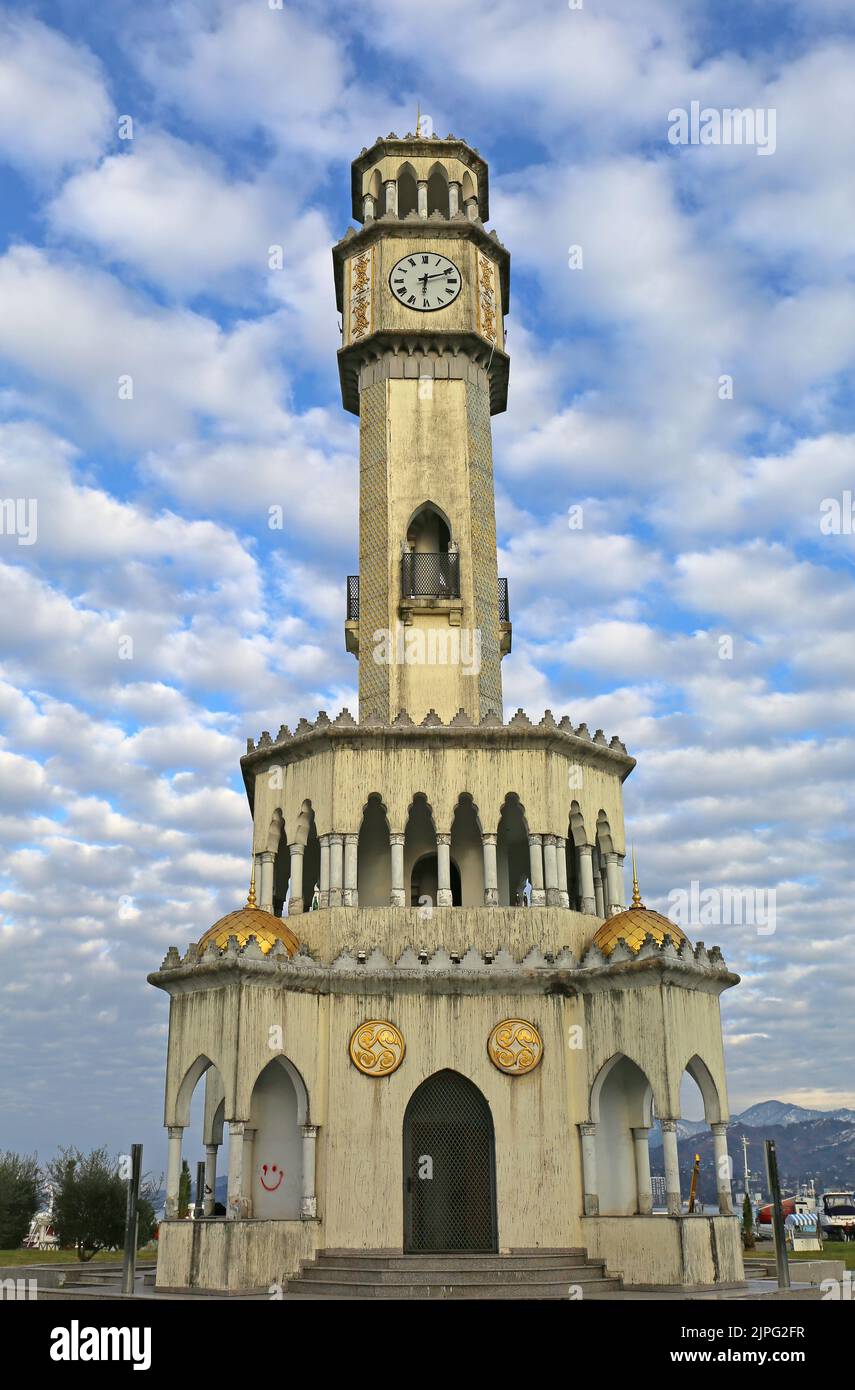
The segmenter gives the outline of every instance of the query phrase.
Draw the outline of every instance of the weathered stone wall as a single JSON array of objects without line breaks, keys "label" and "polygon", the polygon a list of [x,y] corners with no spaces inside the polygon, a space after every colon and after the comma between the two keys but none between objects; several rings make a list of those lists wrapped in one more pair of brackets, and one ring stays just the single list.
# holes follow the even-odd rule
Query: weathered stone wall
[{"label": "weathered stone wall", "polygon": [[605,1259],[610,1270],[622,1274],[626,1286],[693,1285],[739,1282],[745,1278],[737,1217],[699,1216],[668,1217],[664,1215],[636,1216],[630,1218],[614,1217],[582,1218],[581,1238],[592,1257]]},{"label": "weathered stone wall", "polygon": [[160,1226],[156,1283],[158,1288],[193,1288],[230,1291],[245,1289],[269,1289],[297,1273],[301,1260],[314,1257],[319,1227],[314,1223],[295,1221],[174,1221],[163,1221]]}]

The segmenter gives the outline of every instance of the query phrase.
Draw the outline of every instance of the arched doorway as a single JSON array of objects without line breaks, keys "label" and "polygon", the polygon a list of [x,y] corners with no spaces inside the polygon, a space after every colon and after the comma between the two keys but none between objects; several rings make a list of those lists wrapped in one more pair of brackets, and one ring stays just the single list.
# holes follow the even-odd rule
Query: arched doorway
[{"label": "arched doorway", "polygon": [[495,1191],[495,1140],[491,1112],[485,1097],[473,1083],[455,1071],[443,1070],[426,1079],[412,1094],[405,1113],[403,1129],[404,1165],[404,1248],[408,1253],[474,1251],[494,1252],[498,1248]]}]

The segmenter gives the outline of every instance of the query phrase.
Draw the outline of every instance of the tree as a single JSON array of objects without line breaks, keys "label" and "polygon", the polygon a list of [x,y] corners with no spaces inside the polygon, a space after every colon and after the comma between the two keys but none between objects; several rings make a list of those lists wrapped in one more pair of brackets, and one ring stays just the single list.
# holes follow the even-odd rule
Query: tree
[{"label": "tree", "polygon": [[[118,1248],[124,1245],[127,1196],[127,1180],[120,1175],[119,1160],[110,1160],[106,1148],[97,1149],[86,1155],[72,1147],[61,1150],[57,1157],[48,1164],[47,1175],[54,1192],[53,1223],[63,1247],[74,1246],[81,1261],[89,1261],[99,1250]],[[138,1245],[146,1244],[156,1224],[149,1183],[140,1191]]]},{"label": "tree", "polygon": [[179,1181],[178,1202],[177,1215],[179,1219],[186,1219],[189,1215],[191,1192],[191,1175],[188,1162],[185,1158],[182,1163],[182,1169]]},{"label": "tree", "polygon": [[24,1156],[11,1151],[2,1151],[0,1155],[0,1249],[15,1249],[21,1246],[29,1230],[33,1217],[38,1209],[43,1192],[43,1186],[36,1155]]},{"label": "tree", "polygon": [[753,1212],[749,1194],[746,1192],[744,1196],[742,1218],[742,1235],[743,1247],[746,1249],[753,1249],[755,1245]]}]

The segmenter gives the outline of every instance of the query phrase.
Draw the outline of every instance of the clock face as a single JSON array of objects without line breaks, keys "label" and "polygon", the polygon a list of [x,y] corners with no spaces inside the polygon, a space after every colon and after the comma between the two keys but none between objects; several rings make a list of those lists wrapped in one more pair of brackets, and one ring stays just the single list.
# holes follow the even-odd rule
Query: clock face
[{"label": "clock face", "polygon": [[435,311],[453,302],[460,293],[462,281],[458,267],[445,256],[432,252],[416,252],[399,260],[393,268],[389,280],[391,290],[395,298],[407,307],[423,312]]}]

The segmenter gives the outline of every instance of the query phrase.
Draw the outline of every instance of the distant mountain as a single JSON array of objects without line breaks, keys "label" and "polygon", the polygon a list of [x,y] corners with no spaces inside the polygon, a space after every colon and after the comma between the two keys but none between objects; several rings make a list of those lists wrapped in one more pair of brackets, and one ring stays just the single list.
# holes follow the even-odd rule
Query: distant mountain
[{"label": "distant mountain", "polygon": [[733,1120],[752,1127],[769,1126],[787,1126],[813,1120],[833,1119],[851,1123],[855,1122],[855,1110],[842,1108],[830,1111],[806,1108],[790,1103],[771,1100],[758,1103],[733,1116]]}]

